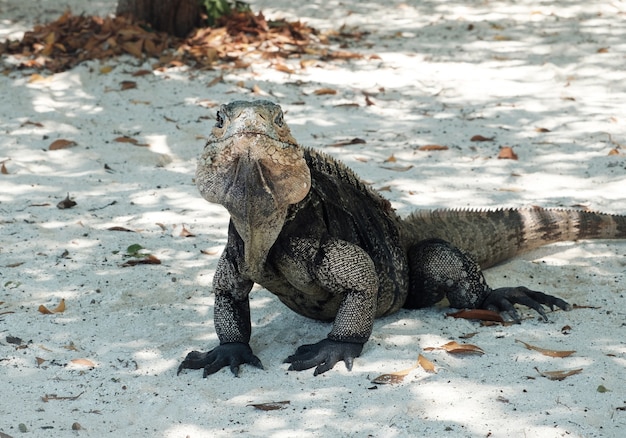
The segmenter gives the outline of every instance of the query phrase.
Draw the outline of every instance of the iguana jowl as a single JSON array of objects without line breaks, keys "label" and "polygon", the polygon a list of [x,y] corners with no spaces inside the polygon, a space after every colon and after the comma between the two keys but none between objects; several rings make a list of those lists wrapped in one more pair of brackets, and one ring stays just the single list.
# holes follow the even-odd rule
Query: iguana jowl
[{"label": "iguana jowl", "polygon": [[371,334],[374,319],[394,312],[403,307],[415,308],[429,306],[447,297],[452,307],[493,309],[509,320],[520,321],[513,304],[523,304],[536,310],[545,318],[542,305],[569,309],[569,305],[561,299],[522,287],[491,289],[484,280],[480,267],[487,267],[525,251],[550,243],[567,240],[626,237],[626,217],[572,210],[512,209],[489,211],[419,211],[404,219],[397,217],[387,201],[361,181],[350,169],[327,155],[300,146],[292,136],[279,106],[268,101],[236,102],[221,106],[217,114],[217,121],[198,163],[196,181],[202,195],[209,201],[223,205],[231,215],[226,247],[218,263],[213,282],[215,296],[214,323],[221,344],[209,352],[190,352],[178,369],[204,369],[204,377],[228,365],[236,376],[242,363],[263,367],[249,346],[251,326],[248,296],[254,283],[262,285],[294,311],[307,317],[334,322],[327,338],[317,343],[302,346],[286,359],[292,371],[316,367],[315,374],[323,373],[342,360],[349,370]]}]

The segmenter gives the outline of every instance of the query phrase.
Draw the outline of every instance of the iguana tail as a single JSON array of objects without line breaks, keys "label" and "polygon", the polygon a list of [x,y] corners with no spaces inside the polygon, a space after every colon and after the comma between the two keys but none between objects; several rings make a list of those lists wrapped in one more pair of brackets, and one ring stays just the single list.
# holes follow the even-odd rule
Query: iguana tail
[{"label": "iguana tail", "polygon": [[487,268],[524,252],[552,243],[585,239],[626,239],[626,216],[567,209],[546,209],[535,207],[533,208],[486,210],[419,210],[402,220],[403,240],[409,247],[427,238],[439,238],[450,242],[472,255],[482,268]]}]

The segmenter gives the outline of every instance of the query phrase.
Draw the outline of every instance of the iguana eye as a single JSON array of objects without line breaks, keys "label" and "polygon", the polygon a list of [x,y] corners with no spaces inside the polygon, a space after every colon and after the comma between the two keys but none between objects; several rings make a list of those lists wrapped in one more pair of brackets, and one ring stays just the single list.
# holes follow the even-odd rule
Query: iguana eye
[{"label": "iguana eye", "polygon": [[282,111],[279,111],[274,120],[274,123],[279,127],[283,127],[284,123],[283,115]]},{"label": "iguana eye", "polygon": [[218,109],[216,116],[216,123],[215,127],[220,128],[222,128],[224,125],[224,119],[221,111],[219,110]]}]

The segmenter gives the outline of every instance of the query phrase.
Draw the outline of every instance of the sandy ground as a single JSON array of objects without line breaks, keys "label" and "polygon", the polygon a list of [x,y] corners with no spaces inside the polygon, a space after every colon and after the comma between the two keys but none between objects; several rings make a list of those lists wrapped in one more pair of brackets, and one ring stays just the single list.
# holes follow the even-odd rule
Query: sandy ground
[{"label": "sandy ground", "polygon": [[[342,364],[316,378],[311,371],[290,373],[282,362],[298,345],[323,339],[331,326],[296,316],[260,287],[252,293],[253,347],[267,369],[244,367],[238,379],[226,369],[204,380],[198,371],[175,375],[178,364],[190,350],[211,348],[217,341],[212,320],[211,278],[226,235],[227,213],[201,199],[192,181],[197,156],[211,127],[216,104],[236,99],[254,99],[253,87],[282,105],[297,140],[341,158],[388,198],[402,215],[417,208],[518,206],[583,207],[615,213],[626,212],[626,100],[626,4],[622,1],[396,1],[256,1],[252,5],[270,16],[298,17],[319,28],[354,26],[370,34],[349,48],[377,58],[328,63],[286,74],[259,62],[247,70],[224,72],[224,82],[209,86],[222,71],[200,72],[182,68],[135,78],[130,74],[149,65],[127,57],[106,62],[113,72],[103,73],[96,61],[32,82],[29,71],[0,75],[0,158],[9,174],[0,174],[0,436],[141,436],[152,437],[301,436],[608,437],[623,436],[626,425],[625,242],[562,243],[525,255],[486,272],[492,287],[522,284],[592,308],[549,314],[550,323],[541,323],[531,311],[521,325],[484,327],[476,322],[446,318],[447,307],[402,312],[376,322],[372,337],[350,373]],[[33,24],[56,18],[68,3],[75,13],[112,13],[116,2],[75,0],[31,2],[0,0],[0,37],[16,38]],[[400,385],[375,385],[373,377],[411,367],[420,353],[436,364],[436,374],[413,369]],[[138,243],[163,263],[122,268],[128,246]],[[453,340],[479,345],[486,354],[463,356],[425,350]],[[524,348],[516,339],[551,350],[577,350],[571,357],[555,359]],[[579,369],[580,373],[555,382],[537,372]],[[54,151],[46,150],[57,138],[75,141],[76,147]],[[519,160],[497,160],[500,146],[512,146]],[[64,298],[66,311],[48,316],[38,312],[38,306],[56,307]],[[257,410],[251,404],[290,401],[279,410]],[[78,205],[65,211],[55,207],[68,192]],[[328,145],[357,137],[367,143],[336,148]],[[124,134],[150,147],[113,141]],[[122,80],[136,80],[137,89],[119,91]],[[430,143],[449,147],[443,151],[418,151]],[[336,88],[337,95],[315,95],[316,88]],[[473,135],[495,138],[490,142],[471,142]],[[114,226],[132,229],[132,233],[107,230]],[[364,92],[375,104],[367,107]]]}]

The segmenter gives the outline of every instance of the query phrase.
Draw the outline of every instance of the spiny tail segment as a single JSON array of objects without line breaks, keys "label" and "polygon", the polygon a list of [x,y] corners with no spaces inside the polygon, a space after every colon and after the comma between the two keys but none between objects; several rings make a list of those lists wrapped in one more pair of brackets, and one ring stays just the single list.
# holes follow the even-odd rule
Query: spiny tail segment
[{"label": "spiny tail segment", "polygon": [[587,239],[626,239],[626,216],[576,210],[558,209],[547,209],[535,207],[519,209],[477,210],[420,210],[410,215],[402,221],[404,245],[411,246],[424,239],[439,238],[448,241],[472,255],[482,268],[486,268],[522,253],[551,243]]}]

